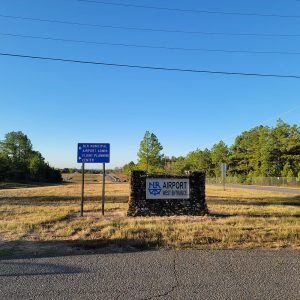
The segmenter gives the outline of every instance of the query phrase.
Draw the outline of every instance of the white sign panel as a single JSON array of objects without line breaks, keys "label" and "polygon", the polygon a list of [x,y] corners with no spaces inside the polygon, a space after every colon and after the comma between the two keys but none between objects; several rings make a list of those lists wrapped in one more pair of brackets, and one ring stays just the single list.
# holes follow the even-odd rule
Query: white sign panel
[{"label": "white sign panel", "polygon": [[222,163],[221,166],[221,175],[222,177],[226,177],[227,169],[227,164],[226,163]]},{"label": "white sign panel", "polygon": [[189,179],[185,179],[151,178],[146,178],[146,199],[189,199],[190,194],[189,185]]}]

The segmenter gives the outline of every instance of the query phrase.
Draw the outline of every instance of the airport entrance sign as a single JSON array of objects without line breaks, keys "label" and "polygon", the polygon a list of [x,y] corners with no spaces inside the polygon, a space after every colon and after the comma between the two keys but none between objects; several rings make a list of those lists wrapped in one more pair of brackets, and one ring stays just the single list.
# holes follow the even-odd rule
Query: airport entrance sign
[{"label": "airport entrance sign", "polygon": [[110,144],[106,143],[79,143],[78,145],[77,158],[77,162],[80,163],[109,163],[110,161]]},{"label": "airport entrance sign", "polygon": [[190,182],[188,178],[146,178],[146,199],[190,199]]}]

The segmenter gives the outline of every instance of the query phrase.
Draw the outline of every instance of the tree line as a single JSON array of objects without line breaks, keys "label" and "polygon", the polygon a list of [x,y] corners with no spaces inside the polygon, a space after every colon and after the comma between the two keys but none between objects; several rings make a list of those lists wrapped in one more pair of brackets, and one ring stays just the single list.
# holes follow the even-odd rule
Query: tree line
[{"label": "tree line", "polygon": [[24,182],[28,181],[43,182],[49,182],[54,183],[63,181],[59,170],[55,169],[48,164],[40,152],[33,150],[32,144],[29,138],[25,134],[20,131],[17,132],[10,132],[6,134],[4,140],[0,142],[0,181],[7,181]]},{"label": "tree line", "polygon": [[140,145],[137,163],[131,162],[123,166],[123,172],[129,175],[130,171],[136,169],[148,170],[149,173],[167,173],[177,175],[185,174],[190,171],[202,170],[206,173],[207,177],[221,177],[221,163],[225,162],[228,166],[228,176],[237,177],[240,182],[245,182],[253,177],[296,177],[300,178],[300,128],[296,125],[290,125],[279,119],[275,127],[263,126],[258,126],[244,132],[237,136],[233,145],[229,146],[222,141],[216,144],[210,149],[197,149],[189,153],[185,156],[175,157],[167,157],[162,154],[163,148],[154,134],[147,131]]}]

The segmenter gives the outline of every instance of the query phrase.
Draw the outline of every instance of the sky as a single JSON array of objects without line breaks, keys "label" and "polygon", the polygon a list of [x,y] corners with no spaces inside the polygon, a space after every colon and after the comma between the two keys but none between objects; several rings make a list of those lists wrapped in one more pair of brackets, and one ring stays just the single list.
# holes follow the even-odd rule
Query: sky
[{"label": "sky", "polygon": [[[223,139],[230,146],[238,134],[260,124],[274,126],[278,117],[289,123],[299,125],[300,107],[300,80],[294,79],[232,76],[194,73],[145,70],[26,59],[0,55],[0,140],[10,131],[21,131],[28,135],[35,150],[40,151],[48,162],[54,167],[80,167],[76,162],[77,142],[111,143],[111,162],[107,168],[118,167],[132,160],[136,161],[139,144],[146,130],[155,133],[164,148],[163,153],[169,156],[185,155],[192,150],[208,148]],[[236,72],[300,75],[300,54],[249,53],[148,48],[96,44],[100,43],[146,45],[158,47],[210,49],[258,52],[300,52],[300,2],[291,0],[258,0],[248,1],[218,0],[204,1],[152,0],[106,0],[110,2],[146,6],[177,8],[182,11],[139,8],[72,0],[1,0],[0,15],[0,53],[7,53],[122,64],[142,65],[160,67]],[[14,17],[32,18],[98,25],[200,32],[274,34],[279,36],[204,34],[130,30],[19,19]],[[297,17],[267,17],[247,15],[199,13],[204,10],[249,14],[288,15]],[[7,34],[94,42],[98,43],[81,43],[12,36]]]}]

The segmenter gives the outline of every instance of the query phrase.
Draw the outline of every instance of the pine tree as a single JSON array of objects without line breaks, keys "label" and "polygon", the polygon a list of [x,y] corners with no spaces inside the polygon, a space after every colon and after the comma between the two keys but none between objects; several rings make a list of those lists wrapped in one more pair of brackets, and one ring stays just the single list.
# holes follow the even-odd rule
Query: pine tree
[{"label": "pine tree", "polygon": [[138,165],[139,169],[142,169],[147,171],[148,172],[159,172],[163,170],[163,155],[160,153],[163,149],[162,145],[159,143],[158,139],[155,134],[151,133],[147,130],[146,132],[143,139],[140,144],[140,147],[138,153]]}]

